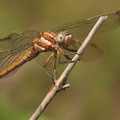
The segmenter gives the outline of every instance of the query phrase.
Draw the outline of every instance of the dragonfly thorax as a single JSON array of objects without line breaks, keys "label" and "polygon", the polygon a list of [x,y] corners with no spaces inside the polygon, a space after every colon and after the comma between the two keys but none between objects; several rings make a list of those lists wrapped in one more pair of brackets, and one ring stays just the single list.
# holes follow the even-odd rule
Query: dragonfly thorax
[{"label": "dragonfly thorax", "polygon": [[72,40],[72,35],[70,34],[66,31],[61,31],[63,32],[59,32],[57,36],[57,39],[56,39],[58,43],[60,46],[63,45],[67,46],[67,48],[70,44]]}]

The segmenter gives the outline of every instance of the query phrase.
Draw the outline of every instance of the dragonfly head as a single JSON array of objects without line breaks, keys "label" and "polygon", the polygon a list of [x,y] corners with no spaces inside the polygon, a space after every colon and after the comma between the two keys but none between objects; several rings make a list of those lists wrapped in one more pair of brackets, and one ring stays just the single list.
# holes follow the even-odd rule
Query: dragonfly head
[{"label": "dragonfly head", "polygon": [[72,40],[72,35],[70,34],[66,31],[61,31],[63,32],[59,32],[57,36],[57,41],[59,45],[65,45],[67,48],[69,46]]}]

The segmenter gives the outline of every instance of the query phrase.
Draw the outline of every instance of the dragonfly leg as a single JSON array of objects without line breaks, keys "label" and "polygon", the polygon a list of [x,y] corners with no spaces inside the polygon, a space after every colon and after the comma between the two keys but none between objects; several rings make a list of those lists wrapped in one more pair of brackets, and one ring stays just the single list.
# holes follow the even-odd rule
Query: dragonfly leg
[{"label": "dragonfly leg", "polygon": [[[55,81],[58,75],[56,69],[56,53],[54,51],[46,60],[43,65],[44,66],[42,66],[44,70],[47,74],[52,80],[52,81],[54,85],[56,81]],[[54,75],[53,76],[48,72],[46,68],[45,68],[52,58],[54,55],[53,67],[53,71]]]},{"label": "dragonfly leg", "polygon": [[66,50],[72,52],[80,56],[84,54],[83,53],[79,54],[79,53],[76,52],[78,51],[67,47],[62,47]]},{"label": "dragonfly leg", "polygon": [[69,48],[64,46],[63,48],[71,52],[72,52],[76,53],[77,51],[77,50]]},{"label": "dragonfly leg", "polygon": [[[76,61],[72,61],[72,59],[66,54],[65,53],[61,48],[59,48],[58,53],[58,60],[60,64],[67,63],[75,62]],[[60,53],[62,53],[62,55],[68,60],[66,61],[61,61],[60,58]]]},{"label": "dragonfly leg", "polygon": [[47,71],[45,67],[46,67],[46,66],[54,55],[54,51],[46,60],[43,65],[44,66],[42,66],[44,70],[47,74],[52,80],[53,84],[54,83],[54,79],[51,74]]},{"label": "dragonfly leg", "polygon": [[69,59],[68,61],[61,61],[60,53],[61,52],[57,51],[57,55],[58,61],[60,64],[69,63],[70,63]]},{"label": "dragonfly leg", "polygon": [[56,51],[54,55],[53,68],[54,80],[54,84],[56,82],[57,78],[57,77],[56,64],[57,55]]},{"label": "dragonfly leg", "polygon": [[54,55],[54,51],[46,60],[43,65],[45,68],[46,66]]},{"label": "dragonfly leg", "polygon": [[51,79],[53,83],[54,79],[53,76],[50,74],[44,66],[42,66],[43,69]]}]

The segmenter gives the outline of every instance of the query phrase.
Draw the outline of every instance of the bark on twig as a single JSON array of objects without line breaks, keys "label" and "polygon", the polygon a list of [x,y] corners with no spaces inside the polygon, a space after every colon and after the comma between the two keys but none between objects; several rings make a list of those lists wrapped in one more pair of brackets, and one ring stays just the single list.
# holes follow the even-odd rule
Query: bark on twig
[{"label": "bark on twig", "polygon": [[[93,28],[90,32],[87,37],[78,50],[76,55],[74,56],[72,60],[76,62],[69,63],[68,65],[62,74],[57,81],[54,88],[49,92],[48,93],[45,98],[44,98],[42,102],[38,107],[31,117],[30,120],[38,120],[38,119],[47,106],[56,94],[58,91],[59,87],[65,83],[67,79],[68,76],[78,60],[80,56],[78,54],[79,54],[81,55],[88,44],[93,37],[104,21],[107,17],[108,16],[101,16]],[[64,88],[67,87],[69,87],[69,83],[68,85],[64,86]]]}]

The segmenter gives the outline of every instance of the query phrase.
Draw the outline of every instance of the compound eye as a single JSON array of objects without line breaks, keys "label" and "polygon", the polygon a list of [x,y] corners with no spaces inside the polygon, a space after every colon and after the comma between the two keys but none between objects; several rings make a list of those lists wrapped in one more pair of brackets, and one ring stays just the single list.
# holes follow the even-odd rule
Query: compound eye
[{"label": "compound eye", "polygon": [[62,42],[63,44],[65,39],[66,33],[65,35],[62,31],[60,34],[59,32],[57,39],[58,43],[62,44]]},{"label": "compound eye", "polygon": [[66,46],[69,46],[71,44],[72,38],[72,34],[71,36],[70,34],[66,36],[65,41]]},{"label": "compound eye", "polygon": [[62,42],[65,38],[65,35],[64,34],[60,34],[59,37],[59,38]]}]

